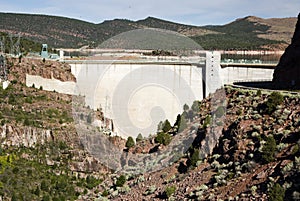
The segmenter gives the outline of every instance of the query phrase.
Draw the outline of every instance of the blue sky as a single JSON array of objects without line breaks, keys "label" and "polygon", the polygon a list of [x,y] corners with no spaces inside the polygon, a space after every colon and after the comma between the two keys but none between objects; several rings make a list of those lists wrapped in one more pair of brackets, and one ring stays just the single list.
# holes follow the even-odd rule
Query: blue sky
[{"label": "blue sky", "polygon": [[55,15],[79,19],[95,23],[99,23],[105,20],[118,18],[136,20],[152,16],[181,23],[197,25],[218,24],[225,24],[236,19],[250,15],[266,18],[279,17],[296,17],[300,11],[300,0],[211,0],[150,0],[66,0],[0,0],[0,12],[6,12],[29,13]]}]

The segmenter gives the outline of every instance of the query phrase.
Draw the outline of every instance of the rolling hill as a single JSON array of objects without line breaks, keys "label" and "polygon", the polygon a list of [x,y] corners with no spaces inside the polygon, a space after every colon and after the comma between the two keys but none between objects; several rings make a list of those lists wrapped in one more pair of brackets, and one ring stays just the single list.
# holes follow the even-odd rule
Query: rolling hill
[{"label": "rolling hill", "polygon": [[127,31],[144,28],[157,28],[170,30],[180,33],[193,39],[201,45],[205,49],[220,49],[224,50],[231,49],[284,49],[290,41],[296,22],[296,18],[282,18],[266,19],[250,16],[236,20],[226,25],[214,26],[194,26],[181,24],[151,17],[142,20],[134,21],[123,19],[108,20],[98,24],[91,23],[79,20],[62,17],[43,15],[24,14],[0,13],[0,32],[14,34],[19,34],[23,37],[39,43],[47,43],[52,47],[76,48],[84,46],[96,47],[104,41],[114,36]]}]

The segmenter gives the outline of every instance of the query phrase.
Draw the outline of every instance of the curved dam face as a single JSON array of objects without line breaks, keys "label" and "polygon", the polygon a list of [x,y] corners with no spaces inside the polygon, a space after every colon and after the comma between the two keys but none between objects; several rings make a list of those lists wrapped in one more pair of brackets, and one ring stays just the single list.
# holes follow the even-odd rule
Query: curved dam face
[{"label": "curved dam face", "polygon": [[77,80],[75,94],[84,95],[86,104],[95,110],[101,108],[107,118],[112,119],[114,124],[114,130],[120,135],[124,137],[131,136],[136,136],[140,133],[147,136],[156,132],[158,123],[167,119],[173,124],[178,114],[182,113],[184,104],[192,105],[193,101],[203,99],[203,68],[195,65],[189,64],[155,63],[115,63],[87,62],[83,63],[71,64],[72,73],[75,75]]},{"label": "curved dam face", "polygon": [[73,60],[66,61],[71,65],[71,70],[77,81],[76,82],[64,82],[54,79],[48,79],[32,75],[26,75],[26,85],[29,86],[35,85],[38,89],[41,85],[44,90],[55,91],[62,93],[81,95],[85,97],[85,104],[94,110],[101,109],[105,117],[113,122],[113,125],[107,126],[118,135],[124,137],[131,136],[136,137],[140,132],[144,136],[151,134],[156,133],[158,123],[167,119],[173,124],[178,114],[182,113],[184,104],[192,105],[193,101],[197,100],[201,100],[217,89],[221,88],[224,84],[229,84],[240,81],[257,81],[269,79],[273,76],[273,68],[264,66],[250,66],[245,64],[244,67],[232,65],[221,68],[220,63],[220,54],[217,52],[206,52],[194,57],[188,57],[184,58],[176,57],[150,57],[138,56],[134,59],[131,59],[132,54],[126,54],[127,60],[87,60],[81,60],[77,61]]}]

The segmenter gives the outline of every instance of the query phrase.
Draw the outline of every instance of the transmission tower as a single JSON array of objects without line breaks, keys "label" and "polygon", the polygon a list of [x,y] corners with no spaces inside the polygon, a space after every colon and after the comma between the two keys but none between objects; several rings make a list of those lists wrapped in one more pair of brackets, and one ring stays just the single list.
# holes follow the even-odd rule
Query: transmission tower
[{"label": "transmission tower", "polygon": [[[17,56],[20,55],[20,34],[15,35],[9,34],[10,42],[11,42],[10,49],[10,54],[13,55]],[[16,42],[14,44],[14,42],[13,38],[17,38]]]},{"label": "transmission tower", "polygon": [[5,58],[1,53],[0,55],[0,77],[1,81],[6,81],[7,79],[6,65]]},{"label": "transmission tower", "polygon": [[5,52],[5,38],[3,35],[2,40],[0,40],[0,53],[4,54]]}]

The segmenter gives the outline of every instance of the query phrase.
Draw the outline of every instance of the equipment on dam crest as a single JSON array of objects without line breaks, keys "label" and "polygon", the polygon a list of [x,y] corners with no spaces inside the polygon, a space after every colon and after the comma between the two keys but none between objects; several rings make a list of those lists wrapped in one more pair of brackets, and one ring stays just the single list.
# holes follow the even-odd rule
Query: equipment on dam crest
[{"label": "equipment on dam crest", "polygon": [[48,52],[48,45],[46,44],[42,44],[41,57],[46,59],[47,58],[49,57]]}]

